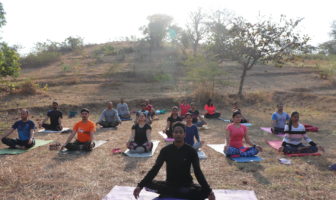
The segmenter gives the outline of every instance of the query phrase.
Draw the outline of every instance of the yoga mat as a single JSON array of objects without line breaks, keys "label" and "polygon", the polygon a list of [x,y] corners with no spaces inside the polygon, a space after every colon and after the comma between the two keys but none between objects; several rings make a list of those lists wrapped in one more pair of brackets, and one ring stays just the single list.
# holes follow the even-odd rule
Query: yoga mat
[{"label": "yoga mat", "polygon": [[227,120],[223,118],[218,118],[218,119],[228,123],[232,122],[229,120]]},{"label": "yoga mat", "polygon": [[[252,156],[250,157],[234,157],[236,158],[228,157],[228,158],[236,162],[241,162],[239,163],[244,162],[242,163],[249,162],[259,162],[263,160],[261,157],[257,156]],[[209,147],[218,152],[224,155],[225,155],[224,150],[223,152],[225,144],[208,144]]]},{"label": "yoga mat", "polygon": [[[79,150],[75,151],[63,150],[58,152],[61,154],[78,154],[87,153],[91,151],[81,151]],[[95,149],[99,147],[107,142],[107,140],[94,140],[95,144],[95,147],[92,149]]]},{"label": "yoga mat", "polygon": [[[217,200],[258,200],[254,191],[246,190],[213,190],[214,193]],[[101,200],[136,200],[133,196],[133,190],[135,189],[134,187],[124,186],[114,186],[113,189]],[[158,194],[151,192],[145,191],[145,189],[143,189],[140,194],[138,200],[181,200],[183,199],[169,198],[155,198],[159,195]]]},{"label": "yoga mat", "polygon": [[133,119],[131,118],[120,118],[122,122],[123,121],[131,121]]},{"label": "yoga mat", "polygon": [[151,152],[141,153],[130,153],[130,151],[128,148],[123,154],[129,157],[143,157],[141,158],[149,157],[153,156],[157,147],[158,147],[159,141],[155,140],[151,142],[153,142],[153,147]]},{"label": "yoga mat", "polygon": [[304,124],[305,130],[308,132],[318,132],[319,128],[312,125],[306,124]]},{"label": "yoga mat", "polygon": [[167,135],[162,131],[157,132],[164,138],[165,142],[172,142],[175,140],[172,138],[167,138]]},{"label": "yoga mat", "polygon": [[[317,152],[315,153],[303,153],[287,154],[283,154],[290,157],[295,157],[310,156],[320,156],[321,154]],[[268,144],[273,148],[277,150],[279,150],[280,146],[281,148],[282,142],[282,141],[277,140],[275,141],[267,141]]]},{"label": "yoga mat", "polygon": [[35,145],[31,148],[26,150],[20,149],[10,149],[8,148],[4,149],[0,149],[0,155],[9,154],[9,155],[20,154],[31,150],[36,148],[47,144],[52,142],[52,140],[45,140],[35,139]]},{"label": "yoga mat", "polygon": [[[272,133],[271,128],[272,127],[260,127],[261,130],[267,133],[272,134],[274,133]],[[285,134],[283,133],[279,134],[274,134],[275,135],[280,137],[284,137]]]},{"label": "yoga mat", "polygon": [[69,128],[64,128],[60,131],[47,130],[43,129],[40,130],[36,133],[62,133],[69,132],[72,130]]},{"label": "yoga mat", "polygon": [[[231,122],[230,120],[227,120],[223,118],[216,118],[218,119],[228,123],[232,123]],[[245,126],[249,127],[253,125],[252,123],[241,123],[241,125],[245,125]]]},{"label": "yoga mat", "polygon": [[206,159],[207,158],[206,154],[202,151],[197,151],[197,152],[199,159]]}]

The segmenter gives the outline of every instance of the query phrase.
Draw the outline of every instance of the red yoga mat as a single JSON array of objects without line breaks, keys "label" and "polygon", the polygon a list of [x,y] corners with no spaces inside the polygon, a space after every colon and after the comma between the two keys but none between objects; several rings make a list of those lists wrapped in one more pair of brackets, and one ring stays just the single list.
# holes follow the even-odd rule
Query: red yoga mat
[{"label": "red yoga mat", "polygon": [[[317,152],[318,153],[301,153],[289,154],[285,154],[286,156],[293,157],[311,156],[320,156],[321,154]],[[277,140],[275,141],[267,141],[268,144],[273,148],[277,150],[279,150],[280,146],[281,148],[282,142],[282,141]]]}]

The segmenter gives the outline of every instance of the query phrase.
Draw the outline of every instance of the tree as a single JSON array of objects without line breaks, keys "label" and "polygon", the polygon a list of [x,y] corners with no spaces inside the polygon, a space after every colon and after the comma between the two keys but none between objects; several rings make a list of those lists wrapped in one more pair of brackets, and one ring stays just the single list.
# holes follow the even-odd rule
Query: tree
[{"label": "tree", "polygon": [[0,78],[3,77],[10,76],[17,77],[20,70],[20,65],[19,60],[20,58],[18,54],[15,49],[11,48],[5,43],[1,43],[0,46]]},{"label": "tree", "polygon": [[335,19],[332,23],[331,27],[331,31],[330,34],[334,41],[335,39],[336,41],[336,21]]},{"label": "tree", "polygon": [[[5,42],[1,42],[3,43],[0,43],[0,78],[8,76],[12,76],[14,77],[18,76],[18,74],[20,70],[19,56],[15,48],[12,48],[8,46]],[[5,13],[2,3],[0,1],[0,28],[6,24]]]},{"label": "tree", "polygon": [[218,59],[222,60],[226,57],[239,62],[242,66],[242,72],[239,86],[238,95],[242,97],[242,92],[245,78],[248,70],[250,70],[257,63],[267,63],[272,62],[278,65],[282,65],[286,61],[292,58],[292,56],[301,52],[305,48],[303,48],[310,39],[306,36],[302,36],[295,31],[298,25],[303,19],[292,20],[292,19],[287,20],[285,16],[281,16],[279,23],[274,23],[268,19],[266,20],[261,19],[255,23],[246,22],[242,17],[235,18],[225,30],[227,37],[221,40],[212,41],[214,47],[214,51]]},{"label": "tree", "polygon": [[323,43],[319,45],[319,50],[320,48],[321,53],[328,54],[336,54],[336,20],[332,22],[330,35],[332,38],[332,39]]},{"label": "tree", "polygon": [[194,57],[197,53],[198,47],[200,42],[204,37],[204,36],[206,33],[205,19],[206,17],[204,13],[203,14],[201,8],[200,8],[196,11],[191,13],[189,21],[187,25],[187,32],[188,36],[192,42],[193,52]]},{"label": "tree", "polygon": [[2,3],[0,1],[0,28],[6,24],[5,13],[5,11],[4,11]]},{"label": "tree", "polygon": [[173,18],[167,15],[160,14],[156,14],[148,17],[146,18],[150,21],[149,22],[147,26],[141,28],[143,31],[144,35],[146,35],[146,39],[150,42],[151,49],[156,49],[161,47],[162,43],[166,36],[169,28],[172,22]]},{"label": "tree", "polygon": [[191,81],[197,86],[193,87],[196,89],[201,88],[199,87],[206,88],[208,92],[209,91],[212,97],[215,91],[215,84],[220,81],[219,76],[223,74],[220,70],[219,67],[218,62],[214,60],[210,57],[200,56],[201,55],[198,56],[188,57],[188,59],[183,63],[186,67],[187,73],[187,79]]}]

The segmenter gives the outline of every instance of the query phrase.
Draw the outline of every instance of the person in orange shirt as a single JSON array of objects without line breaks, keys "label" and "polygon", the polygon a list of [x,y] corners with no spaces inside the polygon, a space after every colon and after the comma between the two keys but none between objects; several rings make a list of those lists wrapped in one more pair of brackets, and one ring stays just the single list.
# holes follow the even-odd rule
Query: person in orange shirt
[{"label": "person in orange shirt", "polygon": [[221,114],[221,113],[216,112],[216,108],[213,104],[212,100],[210,98],[207,103],[204,107],[205,113],[204,117],[207,118],[219,118]]},{"label": "person in orange shirt", "polygon": [[[73,128],[73,131],[69,136],[65,143],[61,148],[62,151],[65,148],[69,150],[81,150],[90,151],[94,148],[95,144],[93,141],[93,134],[95,133],[96,129],[95,123],[89,120],[89,110],[85,108],[81,109],[81,114],[82,120],[76,123]],[[77,138],[75,142],[71,143],[71,141],[75,135],[77,132]]]}]

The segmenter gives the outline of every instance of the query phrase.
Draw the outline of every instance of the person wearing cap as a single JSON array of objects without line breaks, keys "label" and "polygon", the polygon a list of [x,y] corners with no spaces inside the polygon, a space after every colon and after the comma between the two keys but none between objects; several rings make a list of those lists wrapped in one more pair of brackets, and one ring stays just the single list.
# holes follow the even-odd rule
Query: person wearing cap
[{"label": "person wearing cap", "polygon": [[[82,120],[78,122],[74,125],[72,133],[69,136],[63,146],[62,144],[61,150],[66,149],[71,151],[76,150],[80,150],[91,151],[94,147],[95,143],[93,142],[94,138],[94,134],[96,130],[96,128],[95,123],[89,120],[89,110],[85,108],[81,109],[81,114]],[[75,142],[71,143],[71,141],[76,134],[77,134],[77,138],[76,138]]]},{"label": "person wearing cap", "polygon": [[[188,113],[185,114],[186,128],[185,133],[186,131],[185,142],[185,143],[191,146],[196,150],[198,150],[202,145],[202,141],[201,143],[200,139],[197,126],[192,123],[193,117],[192,119],[192,114],[188,112]],[[194,140],[194,139],[196,139],[196,144]]]},{"label": "person wearing cap", "polygon": [[[185,136],[185,125],[180,122],[176,122],[173,127],[173,131],[174,143],[166,146],[162,148],[153,167],[139,183],[133,192],[134,197],[138,199],[141,191],[144,187],[150,191],[156,192],[160,195],[159,198],[173,198],[195,200],[203,200],[207,198],[210,200],[215,200],[215,196],[211,188],[207,182],[202,172],[197,152],[189,145],[185,144],[184,140]],[[166,181],[161,181],[153,180],[164,163],[166,163]],[[200,185],[193,183],[193,179],[191,175],[191,166],[192,166],[196,178]]]},{"label": "person wearing cap", "polygon": [[110,127],[115,128],[122,123],[117,110],[113,108],[113,104],[112,102],[108,102],[107,104],[107,108],[102,112],[96,124],[99,125],[100,125],[104,128],[108,128]]},{"label": "person wearing cap", "polygon": [[171,115],[167,118],[167,123],[165,129],[163,130],[164,134],[165,132],[168,138],[172,138],[173,137],[172,134],[172,129],[173,123],[180,121],[182,121],[182,119],[178,114],[178,108],[177,106],[173,106],[172,109]]},{"label": "person wearing cap", "polygon": [[[41,128],[42,126],[45,130],[60,131],[63,129],[62,124],[62,116],[63,118],[62,112],[58,110],[58,103],[54,101],[53,103],[52,101],[52,109],[47,112],[47,116],[46,117],[39,126]],[[50,123],[48,124],[46,123],[48,119],[50,119]]]},{"label": "person wearing cap", "polygon": [[[25,149],[29,149],[35,145],[34,135],[35,125],[33,121],[29,120],[29,113],[27,109],[22,109],[20,113],[21,117],[21,120],[15,122],[10,130],[2,136],[0,136],[0,139],[3,143],[11,148]],[[12,134],[16,129],[18,133],[18,138],[16,139],[7,138],[8,136]]]}]

